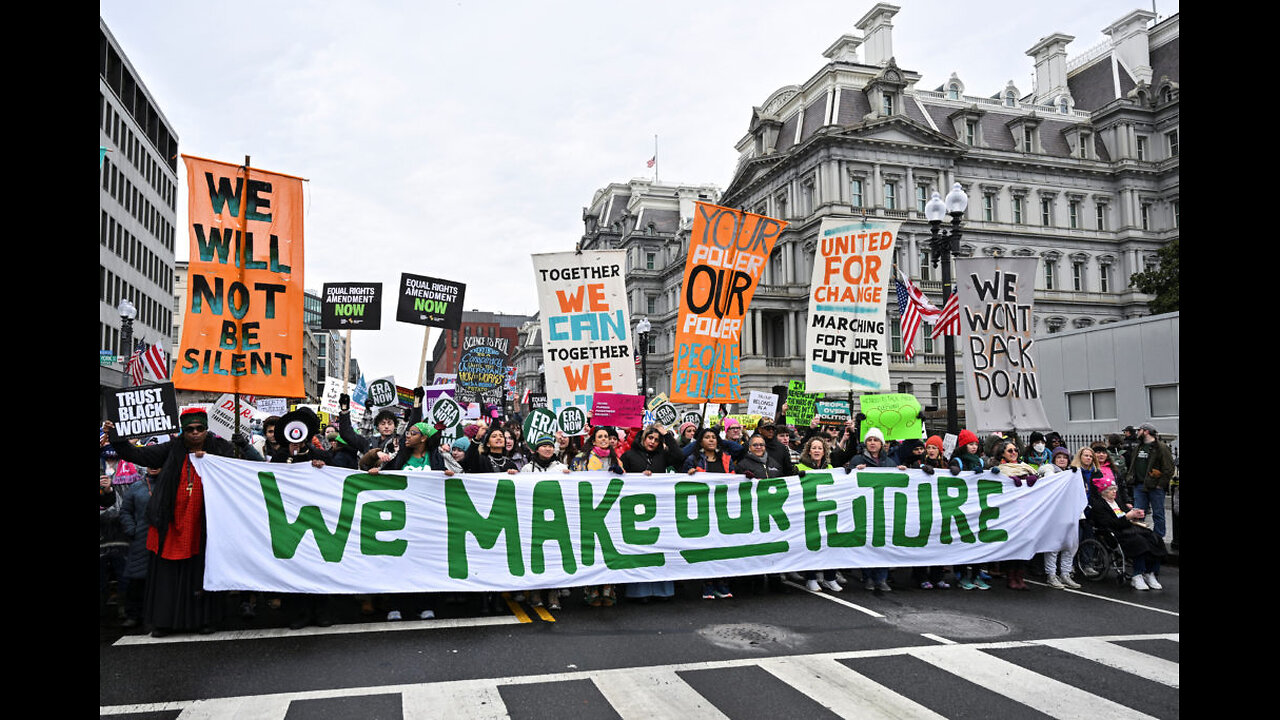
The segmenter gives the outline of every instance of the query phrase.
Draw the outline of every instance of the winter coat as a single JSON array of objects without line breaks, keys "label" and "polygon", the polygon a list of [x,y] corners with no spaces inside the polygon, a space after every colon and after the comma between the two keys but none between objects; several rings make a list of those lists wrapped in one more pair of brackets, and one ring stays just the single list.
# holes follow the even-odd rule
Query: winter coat
[{"label": "winter coat", "polygon": [[882,448],[878,458],[871,457],[864,451],[854,455],[843,466],[847,472],[859,465],[865,465],[868,467],[896,467],[898,464],[896,460],[890,456],[886,450]]},{"label": "winter coat", "polygon": [[[1132,461],[1126,471],[1126,483],[1135,488],[1140,484],[1148,491],[1156,489],[1167,491],[1175,470],[1171,450],[1168,445],[1158,439],[1150,443],[1139,443],[1132,452]],[[1144,453],[1150,459],[1146,465],[1147,471],[1143,477],[1137,477]],[[1152,474],[1158,472],[1158,477]]]},{"label": "winter coat", "polygon": [[718,468],[714,466],[709,470],[707,458],[703,452],[698,452],[693,454],[686,458],[681,470],[686,473],[691,470],[695,470],[699,472],[720,472],[733,473],[733,461],[731,457],[728,453],[717,451],[722,468]]},{"label": "winter coat", "polygon": [[121,523],[125,534],[129,539],[129,547],[126,567],[123,577],[131,579],[138,579],[147,577],[149,554],[146,545],[148,524],[146,517],[146,508],[151,496],[151,486],[145,473],[143,479],[134,483],[124,498],[120,515]]},{"label": "winter coat", "polygon": [[777,458],[767,452],[761,457],[757,457],[749,452],[737,460],[734,467],[735,472],[757,478],[772,478],[792,475],[796,475],[796,469],[788,460],[785,464],[779,463]]},{"label": "winter coat", "polygon": [[636,442],[622,455],[621,462],[623,469],[627,472],[643,472],[647,470],[653,473],[668,473],[670,468],[678,468],[683,465],[685,457],[675,438],[669,434],[660,435],[662,443],[657,449],[650,451],[645,449],[642,442]]},{"label": "winter coat", "polygon": [[[153,480],[150,496],[145,513],[149,528],[155,528],[158,536],[158,550],[162,553],[169,526],[173,521],[176,493],[181,480],[183,466],[189,453],[181,436],[163,443],[141,447],[136,447],[126,440],[118,439],[111,443],[121,457],[141,466],[161,469],[158,479]],[[235,457],[235,448],[231,442],[211,434],[206,437],[203,449],[205,453],[226,457]],[[246,458],[261,461],[261,456],[246,443]],[[195,552],[203,552],[203,541]]]}]

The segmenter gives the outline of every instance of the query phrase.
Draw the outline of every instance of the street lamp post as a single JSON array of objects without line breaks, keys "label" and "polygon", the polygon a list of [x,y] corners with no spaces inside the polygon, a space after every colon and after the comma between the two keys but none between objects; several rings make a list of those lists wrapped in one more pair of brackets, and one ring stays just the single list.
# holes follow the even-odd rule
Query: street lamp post
[{"label": "street lamp post", "polygon": [[[959,183],[954,183],[945,201],[941,199],[939,193],[935,191],[925,208],[925,214],[930,225],[932,266],[937,267],[941,260],[944,303],[955,291],[952,276],[951,255],[959,251],[962,219],[967,208],[968,198]],[[944,338],[947,408],[947,431],[956,435],[959,430],[956,382],[955,378],[954,335],[946,334]],[[952,219],[949,231],[941,229],[942,219],[949,214]]]},{"label": "street lamp post", "polygon": [[639,342],[639,347],[642,370],[642,375],[640,386],[641,394],[647,396],[645,390],[648,386],[647,379],[647,351],[648,339],[651,328],[651,325],[647,318],[642,317],[636,325],[636,331]]},{"label": "street lamp post", "polygon": [[117,310],[121,318],[121,364],[124,381],[123,388],[131,385],[128,363],[132,355],[132,324],[137,315],[136,307],[126,298],[122,298],[118,305]]}]

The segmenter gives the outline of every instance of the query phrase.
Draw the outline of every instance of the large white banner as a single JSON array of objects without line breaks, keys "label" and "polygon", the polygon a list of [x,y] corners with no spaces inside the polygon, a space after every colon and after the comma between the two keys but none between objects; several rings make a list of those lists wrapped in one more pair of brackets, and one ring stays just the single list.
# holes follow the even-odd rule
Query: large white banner
[{"label": "large white banner", "polygon": [[192,460],[204,480],[208,535],[204,588],[319,593],[509,590],[730,576],[828,568],[949,565],[1026,558],[1073,543],[1086,498],[1078,475],[1065,471],[1042,479],[1030,488],[990,474],[883,470],[809,472],[803,477],[755,479],[719,474],[614,475],[606,472],[446,476],[439,472],[387,472],[371,475],[340,468],[260,463],[206,455]]},{"label": "large white banner", "polygon": [[886,300],[888,280],[891,276],[893,249],[900,222],[829,218],[823,220],[818,237],[809,292],[809,308],[806,333],[806,364],[805,383],[807,392],[890,392]]},{"label": "large white banner", "polygon": [[565,405],[592,407],[594,392],[634,393],[637,386],[625,277],[626,250],[606,250],[532,255],[539,305],[548,407],[555,412]]},{"label": "large white banner", "polygon": [[1048,430],[1050,426],[1041,400],[1034,352],[1033,325],[1034,282],[1038,258],[1006,257],[956,258],[956,290],[959,295],[960,317],[962,327],[967,427],[978,431],[997,430]]}]

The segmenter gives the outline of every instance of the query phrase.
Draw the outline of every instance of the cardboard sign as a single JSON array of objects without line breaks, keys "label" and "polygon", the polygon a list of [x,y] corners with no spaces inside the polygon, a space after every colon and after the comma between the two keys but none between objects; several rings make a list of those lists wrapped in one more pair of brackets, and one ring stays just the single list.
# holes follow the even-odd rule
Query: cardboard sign
[{"label": "cardboard sign", "polygon": [[922,407],[914,395],[907,393],[895,393],[891,394],[866,394],[859,396],[860,412],[867,416],[861,424],[859,441],[865,440],[868,430],[873,427],[880,429],[886,440],[920,439],[923,431],[923,420],[919,416]]},{"label": "cardboard sign", "polygon": [[398,405],[398,398],[396,386],[392,377],[376,379],[369,384],[367,394],[368,406],[380,408]]},{"label": "cardboard sign", "polygon": [[568,436],[578,436],[587,434],[588,422],[588,414],[585,408],[580,406],[568,405],[560,408],[556,413],[557,423],[561,431]]},{"label": "cardboard sign", "polygon": [[549,406],[553,411],[565,405],[591,406],[593,394],[599,392],[618,393],[636,388],[636,371],[632,351],[631,330],[625,278],[626,252],[622,250],[605,250],[531,255],[539,303],[543,358]]},{"label": "cardboard sign", "polygon": [[[325,379],[324,393],[319,404],[320,411],[333,416],[335,420],[341,409],[339,400],[342,393],[342,383],[340,378],[330,376]],[[353,426],[358,426],[362,420],[365,408],[352,397],[350,404],[350,420]],[[258,407],[259,411],[265,412],[260,401]],[[284,414],[282,413],[270,413],[274,414]]]},{"label": "cardboard sign", "polygon": [[402,272],[398,295],[397,321],[456,330],[461,327],[466,284]]},{"label": "cardboard sign", "polygon": [[233,436],[235,427],[237,413],[239,417],[240,434],[247,436],[250,432],[250,422],[253,418],[254,408],[242,397],[238,406],[233,395],[228,393],[220,396],[207,410],[209,430],[224,439],[229,439]]},{"label": "cardboard sign", "polygon": [[778,396],[771,393],[765,393],[757,391],[751,391],[749,397],[747,407],[748,413],[760,415],[771,418],[775,417],[778,400]]},{"label": "cardboard sign", "polygon": [[117,390],[107,396],[107,417],[115,426],[115,433],[122,438],[134,438],[179,431],[176,395],[173,383],[162,383]]},{"label": "cardboard sign", "polygon": [[545,408],[535,408],[528,413],[522,423],[523,437],[528,445],[534,446],[541,437],[554,437],[559,428],[557,414]]},{"label": "cardboard sign", "polygon": [[742,426],[745,432],[753,431],[764,417],[758,414],[730,414],[724,417],[727,419],[731,418],[739,422]]},{"label": "cardboard sign", "polygon": [[491,405],[501,405],[505,395],[504,385],[507,363],[507,338],[480,336],[469,336],[464,338],[463,350],[457,366],[455,394],[459,402],[484,402]]},{"label": "cardboard sign", "polygon": [[956,258],[957,288],[964,341],[961,345],[965,369],[966,425],[975,431],[1048,429],[1049,425],[1041,399],[1033,345],[1033,298],[1038,259],[1015,257]]},{"label": "cardboard sign", "polygon": [[281,416],[288,412],[288,403],[286,398],[259,398],[256,404],[259,411],[268,415],[274,415]]},{"label": "cardboard sign", "polygon": [[843,425],[851,418],[850,407],[848,400],[823,400],[815,402],[815,412],[820,425]]},{"label": "cardboard sign", "polygon": [[804,381],[792,380],[788,382],[786,422],[799,427],[809,427],[816,412],[815,407],[816,402],[825,396],[821,393],[812,393],[806,392],[806,385]]},{"label": "cardboard sign", "polygon": [[382,283],[324,283],[322,289],[321,329],[329,329],[380,330]]},{"label": "cardboard sign", "polygon": [[634,395],[611,393],[595,393],[593,401],[592,423],[597,426],[604,425],[628,428],[641,427],[642,417],[644,409],[644,398],[638,394]]},{"label": "cardboard sign", "polygon": [[739,362],[743,319],[775,242],[788,223],[784,221],[697,201],[679,305],[670,398],[675,402],[701,403],[709,400],[724,403],[742,402],[739,380]]},{"label": "cardboard sign", "polygon": [[188,185],[189,251],[188,280],[183,309],[182,337],[172,380],[177,389],[220,393],[224,392],[304,398],[303,325],[303,204],[301,179],[227,163],[184,156]]},{"label": "cardboard sign", "polygon": [[548,405],[548,396],[544,393],[536,393],[530,392],[528,395],[528,403],[531,408],[546,408]]},{"label": "cardboard sign", "polygon": [[822,222],[815,251],[809,296],[805,382],[810,391],[824,392],[889,391],[889,361],[886,307],[886,289],[893,260],[893,249],[900,223],[827,218]]}]

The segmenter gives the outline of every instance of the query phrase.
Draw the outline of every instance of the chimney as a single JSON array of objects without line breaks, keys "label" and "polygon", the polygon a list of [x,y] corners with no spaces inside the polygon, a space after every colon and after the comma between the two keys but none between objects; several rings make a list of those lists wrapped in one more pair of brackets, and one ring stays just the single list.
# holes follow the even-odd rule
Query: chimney
[{"label": "chimney", "polygon": [[1156,17],[1154,12],[1143,10],[1134,10],[1102,31],[1110,37],[1114,55],[1130,73],[1136,82],[1146,82],[1149,86],[1152,81],[1153,70],[1150,65],[1148,34],[1148,23]]},{"label": "chimney", "polygon": [[1060,33],[1055,33],[1042,39],[1025,53],[1035,60],[1035,84],[1033,104],[1051,104],[1054,98],[1060,95],[1070,95],[1066,75],[1066,45],[1076,38]]},{"label": "chimney", "polygon": [[881,2],[874,5],[854,26],[863,32],[866,64],[876,66],[884,66],[893,55],[891,18],[902,8],[891,4]]}]

